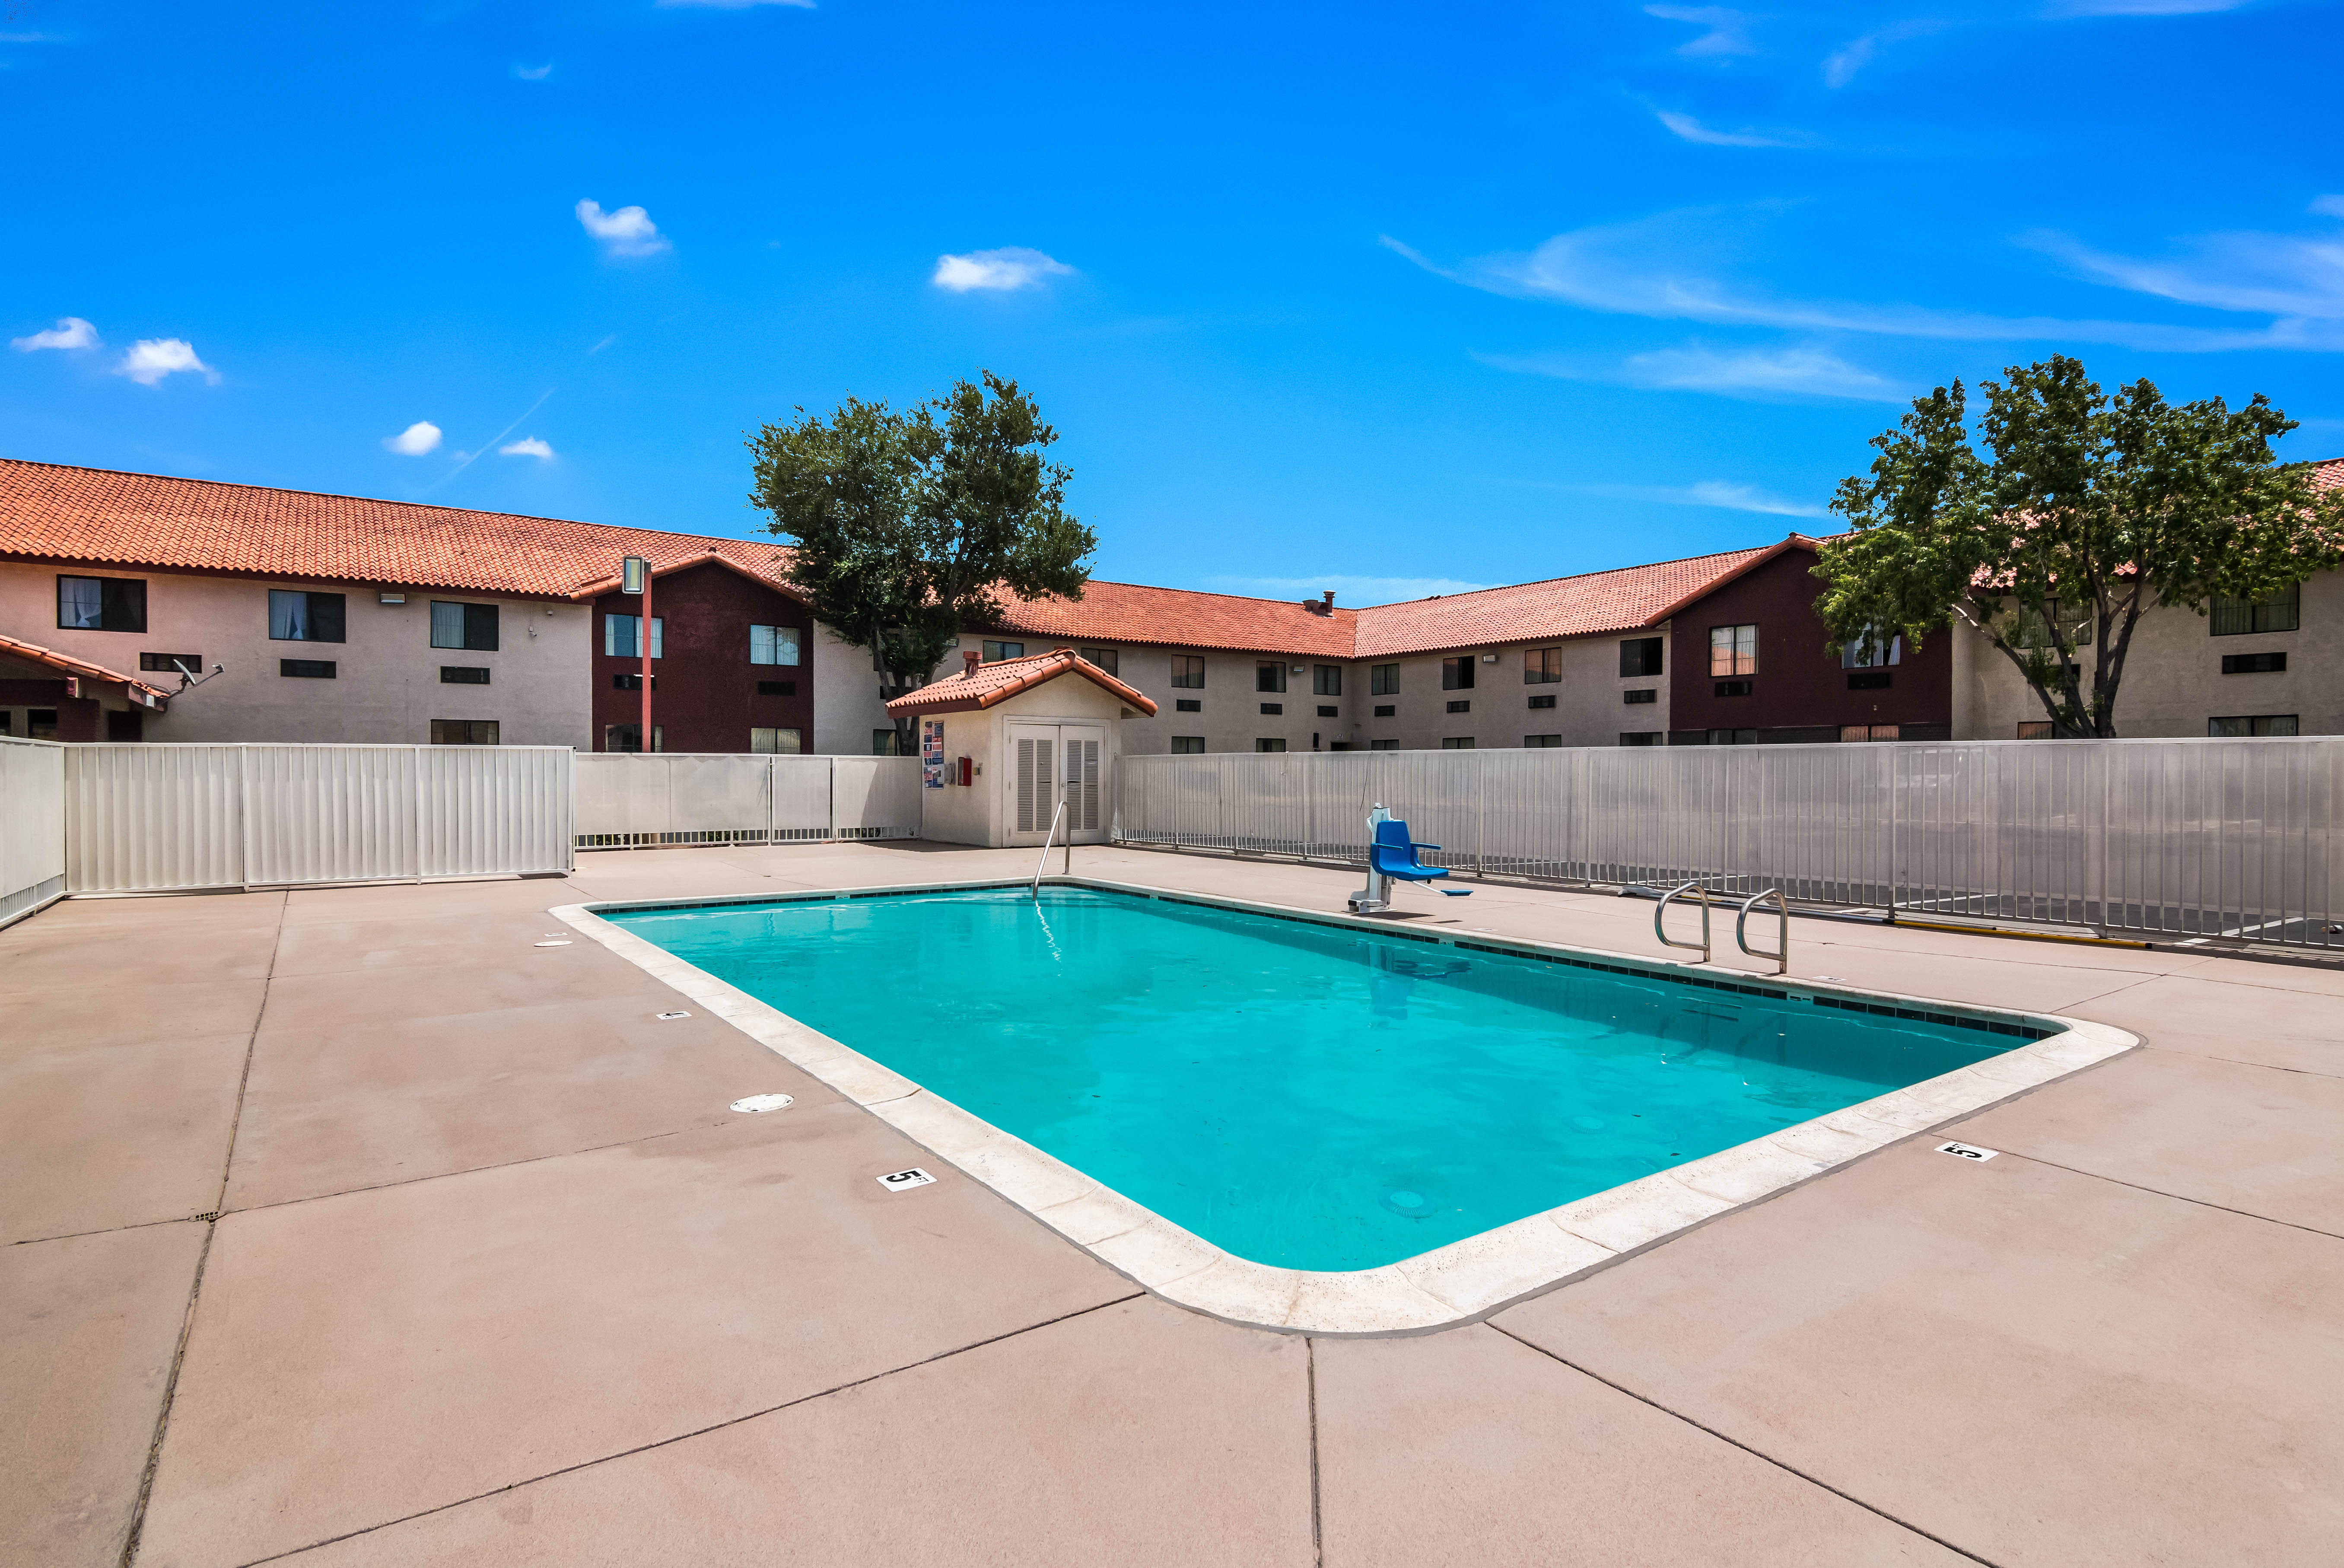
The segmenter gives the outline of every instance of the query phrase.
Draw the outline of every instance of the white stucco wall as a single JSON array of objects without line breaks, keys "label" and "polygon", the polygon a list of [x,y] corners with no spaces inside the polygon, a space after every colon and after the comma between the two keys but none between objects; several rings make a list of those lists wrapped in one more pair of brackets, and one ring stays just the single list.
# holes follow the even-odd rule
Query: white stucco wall
[{"label": "white stucco wall", "polygon": [[[427,743],[433,719],[496,720],[501,744],[587,746],[590,736],[590,612],[581,605],[410,590],[403,605],[383,605],[374,586],[174,574],[149,571],[33,566],[0,561],[0,633],[62,651],[174,692],[177,675],[139,672],[140,652],[192,653],[227,669],[146,720],[145,739],[159,742]],[[58,628],[56,579],[60,575],[136,578],[146,582],[146,631],[142,633]],[[348,640],[341,644],[270,640],[268,593],[272,587],[344,594]],[[429,643],[429,602],[434,599],[498,606],[500,647],[494,651],[433,649]],[[278,673],[284,659],[330,660],[338,669],[334,679],[287,678]],[[487,686],[441,683],[442,665],[490,668]]]},{"label": "white stucco wall", "polygon": [[1080,676],[1063,676],[1010,698],[992,709],[935,715],[945,725],[944,736],[948,777],[954,758],[970,756],[976,771],[970,785],[924,791],[923,837],[942,842],[999,846],[1013,838],[1015,775],[1006,742],[1010,722],[1098,724],[1104,732],[1100,765],[1102,803],[1116,799],[1114,774],[1121,751],[1122,713],[1129,712],[1118,699]]}]

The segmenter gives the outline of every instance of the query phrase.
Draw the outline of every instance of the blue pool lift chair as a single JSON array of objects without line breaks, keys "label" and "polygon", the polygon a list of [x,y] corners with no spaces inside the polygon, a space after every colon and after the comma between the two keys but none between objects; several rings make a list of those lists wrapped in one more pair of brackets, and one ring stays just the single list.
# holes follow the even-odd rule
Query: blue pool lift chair
[{"label": "blue pool lift chair", "polygon": [[[1403,820],[1387,818],[1375,824],[1375,837],[1370,848],[1370,862],[1373,871],[1385,877],[1406,882],[1429,882],[1450,876],[1450,869],[1424,865],[1418,857],[1418,850],[1438,850],[1442,846],[1411,841],[1408,824]],[[1470,888],[1437,888],[1430,889],[1450,896],[1470,896]]]}]

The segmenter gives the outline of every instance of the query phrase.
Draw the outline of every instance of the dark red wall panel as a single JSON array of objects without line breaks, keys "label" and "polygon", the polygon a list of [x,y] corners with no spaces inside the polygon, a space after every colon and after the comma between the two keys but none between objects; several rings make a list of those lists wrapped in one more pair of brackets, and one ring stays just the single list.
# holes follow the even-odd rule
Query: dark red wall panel
[{"label": "dark red wall panel", "polygon": [[[808,750],[813,744],[812,659],[815,656],[814,625],[803,604],[722,566],[703,564],[653,580],[652,612],[663,624],[662,656],[654,661],[653,719],[668,752],[746,752],[753,727],[795,728]],[[639,722],[641,692],[614,690],[613,677],[640,673],[641,660],[605,655],[604,615],[641,613],[640,598],[613,592],[596,601],[591,622],[593,683],[593,750],[604,750],[604,726]],[[796,666],[751,664],[749,627],[754,624],[796,627],[800,633],[801,663]],[[793,695],[758,695],[760,681],[793,683]]]}]

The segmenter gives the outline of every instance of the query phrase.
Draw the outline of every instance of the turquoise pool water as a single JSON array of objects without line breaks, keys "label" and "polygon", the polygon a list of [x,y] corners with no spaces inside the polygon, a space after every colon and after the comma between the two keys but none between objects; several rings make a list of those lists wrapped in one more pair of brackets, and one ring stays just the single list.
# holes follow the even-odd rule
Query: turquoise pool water
[{"label": "turquoise pool water", "polygon": [[1818,1006],[1801,996],[1768,996],[1146,897],[1070,888],[1046,889],[1038,904],[1022,888],[609,913],[614,922],[1042,1148],[1236,1255],[1286,1268],[1349,1270],[1392,1262],[1982,1059],[2035,1036]]}]

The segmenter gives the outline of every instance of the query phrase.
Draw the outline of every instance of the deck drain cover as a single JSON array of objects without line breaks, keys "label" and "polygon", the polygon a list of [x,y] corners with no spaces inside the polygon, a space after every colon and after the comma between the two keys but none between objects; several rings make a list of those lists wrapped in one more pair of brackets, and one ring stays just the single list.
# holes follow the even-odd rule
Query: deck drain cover
[{"label": "deck drain cover", "polygon": [[752,1096],[732,1102],[729,1108],[735,1112],[749,1113],[760,1113],[781,1109],[793,1103],[793,1098],[788,1094],[773,1093]]},{"label": "deck drain cover", "polygon": [[919,1167],[875,1177],[882,1187],[891,1190],[904,1190],[914,1187],[934,1183],[937,1179]]},{"label": "deck drain cover", "polygon": [[692,1016],[688,1011],[677,1010],[660,1012],[656,1017],[659,1020],[667,1021],[687,1018]]}]

